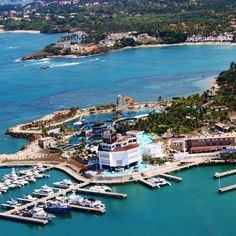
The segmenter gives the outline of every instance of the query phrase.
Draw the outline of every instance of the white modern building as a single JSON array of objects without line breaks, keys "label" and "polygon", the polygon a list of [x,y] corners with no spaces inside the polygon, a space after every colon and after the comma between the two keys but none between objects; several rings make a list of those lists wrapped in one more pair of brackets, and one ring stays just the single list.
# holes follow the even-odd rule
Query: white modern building
[{"label": "white modern building", "polygon": [[142,157],[141,153],[140,146],[137,141],[137,135],[133,134],[133,136],[130,135],[117,137],[117,135],[113,133],[109,130],[108,130],[103,133],[103,141],[99,146],[98,152],[99,162],[100,168],[109,168],[113,170],[115,170],[118,168],[128,168],[133,165],[140,163],[142,161]]},{"label": "white modern building", "polygon": [[159,141],[158,143],[152,143],[144,145],[144,155],[149,157],[156,158],[163,158],[165,157],[165,153],[163,149],[162,145]]}]

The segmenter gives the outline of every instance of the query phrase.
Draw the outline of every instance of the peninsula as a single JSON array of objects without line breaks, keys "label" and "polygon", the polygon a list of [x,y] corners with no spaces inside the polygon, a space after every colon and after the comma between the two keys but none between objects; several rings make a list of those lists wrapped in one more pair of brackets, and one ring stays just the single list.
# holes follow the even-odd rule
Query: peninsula
[{"label": "peninsula", "polygon": [[[126,169],[143,161],[151,166],[162,165],[166,162],[172,162],[175,166],[181,160],[188,163],[195,159],[197,164],[210,159],[235,160],[235,132],[236,128],[235,121],[236,102],[235,94],[236,66],[232,61],[229,70],[220,73],[211,89],[206,91],[202,94],[195,94],[188,97],[177,97],[167,100],[160,97],[154,102],[138,103],[132,98],[118,95],[116,104],[107,104],[83,109],[73,108],[66,110],[57,111],[40,119],[7,129],[7,134],[16,137],[27,137],[31,139],[31,143],[18,153],[9,155],[0,155],[1,162],[11,162],[39,160],[45,162],[61,163],[66,159],[68,164],[80,170],[81,178],[87,178],[102,182],[103,167],[119,172],[119,168]],[[132,162],[127,162],[121,158],[120,162],[116,164],[109,163],[105,158],[105,153],[112,159],[113,152],[122,156],[128,149],[136,153]],[[96,176],[90,176],[87,171],[88,166],[93,169],[92,163],[99,164],[101,172]],[[108,114],[107,120],[87,121],[85,117],[93,115],[99,116],[99,114]],[[136,141],[143,136],[151,141],[145,144],[141,157],[138,150],[141,141]],[[144,111],[148,112],[132,116],[123,116],[122,111],[131,112]],[[70,140],[75,139],[79,141],[72,144]],[[122,180],[116,179],[117,183],[124,180],[122,174]],[[135,179],[126,178],[128,182]]]},{"label": "peninsula", "polygon": [[101,55],[120,50],[125,49],[147,47],[177,46],[178,45],[197,45],[201,44],[224,45],[236,45],[235,38],[235,34],[228,32],[215,36],[206,37],[198,36],[187,37],[186,35],[172,35],[167,37],[173,37],[167,41],[163,39],[163,38],[153,34],[132,32],[116,33],[111,33],[104,37],[96,43],[96,37],[91,40],[95,43],[85,43],[90,40],[88,40],[88,35],[84,32],[79,33],[75,33],[62,36],[58,41],[47,46],[40,51],[31,53],[22,57],[21,59],[22,61],[39,59],[57,57],[69,57],[67,58],[75,57],[97,55]]}]

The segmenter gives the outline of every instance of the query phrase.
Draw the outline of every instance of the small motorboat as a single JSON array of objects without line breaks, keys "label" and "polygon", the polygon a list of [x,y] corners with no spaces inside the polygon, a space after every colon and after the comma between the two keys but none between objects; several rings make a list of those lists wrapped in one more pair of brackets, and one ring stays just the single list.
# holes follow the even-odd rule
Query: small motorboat
[{"label": "small motorboat", "polygon": [[51,67],[49,66],[44,66],[40,67],[40,69],[47,69]]},{"label": "small motorboat", "polygon": [[13,199],[11,199],[7,201],[6,204],[7,204],[9,208],[14,208],[20,206],[21,206],[21,202],[20,204],[17,200]]},{"label": "small motorboat", "polygon": [[171,185],[171,183],[167,181],[163,178],[152,178],[152,179],[154,182],[155,183],[159,185],[160,186],[167,185]]},{"label": "small motorboat", "polygon": [[39,199],[30,195],[23,195],[22,200],[21,198],[22,201],[31,202],[38,200]]},{"label": "small motorboat", "polygon": [[56,217],[52,214],[46,213],[43,208],[38,207],[34,207],[29,213],[31,216],[33,218],[45,220],[49,220],[50,221],[54,219]]}]

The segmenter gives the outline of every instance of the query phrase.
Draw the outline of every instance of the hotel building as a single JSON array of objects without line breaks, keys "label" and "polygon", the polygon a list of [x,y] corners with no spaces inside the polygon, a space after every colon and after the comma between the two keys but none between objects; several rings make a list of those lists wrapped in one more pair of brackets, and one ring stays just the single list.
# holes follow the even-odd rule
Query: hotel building
[{"label": "hotel building", "polygon": [[189,138],[187,141],[187,151],[190,153],[196,153],[211,152],[218,151],[224,149],[235,149],[236,142],[235,133],[223,133],[225,134],[221,134],[204,136],[203,135]]},{"label": "hotel building", "polygon": [[133,132],[131,136],[131,134],[124,136],[118,136],[114,130],[106,130],[108,131],[104,131],[102,136],[103,140],[100,144],[98,149],[98,153],[100,169],[107,168],[114,170],[118,169],[119,168],[128,168],[141,162],[142,161],[142,157],[139,143],[138,142],[138,135],[139,137],[141,132]]}]

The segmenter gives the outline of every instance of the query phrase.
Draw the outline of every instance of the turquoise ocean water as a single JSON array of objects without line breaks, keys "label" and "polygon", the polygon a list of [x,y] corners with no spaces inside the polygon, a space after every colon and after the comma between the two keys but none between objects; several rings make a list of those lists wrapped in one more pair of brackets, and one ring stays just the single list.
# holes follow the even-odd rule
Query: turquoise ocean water
[{"label": "turquoise ocean water", "polygon": [[[97,215],[73,211],[71,215],[59,216],[51,223],[45,226],[40,226],[0,220],[1,235],[17,236],[26,236],[30,235],[39,236],[49,236],[53,235],[62,236],[68,235],[73,236],[81,235],[86,236],[96,235],[101,236],[119,236],[134,235],[138,236],[149,235],[170,236],[168,235],[183,236],[187,235],[196,236],[235,236],[235,230],[234,224],[236,207],[235,203],[236,192],[234,191],[223,194],[218,194],[217,190],[219,186],[219,181],[212,178],[215,171],[222,171],[233,168],[232,166],[219,166],[215,167],[198,167],[180,172],[176,174],[183,177],[183,182],[179,183],[172,182],[172,186],[167,186],[160,189],[151,190],[139,184],[121,185],[112,187],[114,191],[128,193],[128,198],[123,200],[99,197],[95,198],[102,200],[106,205],[107,212],[103,215]],[[4,202],[12,197],[19,197],[26,193],[31,193],[34,189],[40,187],[46,180],[39,180],[36,184],[31,184],[25,188],[13,190],[4,195],[0,196],[0,202]],[[67,177],[64,173],[56,171],[48,171],[51,176],[47,181],[50,186],[55,181]],[[236,176],[232,176],[227,178],[221,179],[221,185],[224,186],[236,183]],[[10,169],[0,169],[0,175],[10,172]]]},{"label": "turquoise ocean water", "polygon": [[[209,78],[215,75],[229,66],[230,62],[235,59],[236,47],[232,46],[180,46],[157,48],[149,48],[126,50],[102,56],[97,56],[72,59],[58,59],[24,62],[19,62],[18,59],[25,54],[41,49],[44,46],[59,39],[60,35],[29,34],[23,33],[0,33],[0,153],[16,152],[26,141],[22,139],[7,138],[4,134],[7,128],[15,124],[30,120],[51,112],[56,109],[74,106],[78,106],[85,107],[93,105],[115,101],[115,97],[119,94],[132,96],[139,101],[154,100],[159,96],[167,97],[187,95],[196,92],[200,92],[209,86]],[[50,69],[40,69],[41,66],[49,65]]]},{"label": "turquoise ocean water", "polygon": [[[230,46],[183,46],[126,50],[103,56],[98,56],[74,59],[58,59],[24,62],[18,62],[20,56],[39,49],[44,46],[59,38],[59,35],[0,33],[0,153],[10,153],[18,150],[27,140],[10,138],[4,135],[5,130],[10,126],[33,119],[57,109],[74,106],[84,107],[113,101],[118,94],[128,95],[132,96],[139,101],[154,100],[159,96],[167,97],[188,95],[194,92],[200,92],[209,86],[209,79],[227,67],[231,61],[235,60],[236,47]],[[150,190],[138,184],[119,186],[114,187],[114,191],[128,193],[128,198],[124,200],[101,198],[106,204],[108,210],[104,216],[74,212],[70,216],[58,217],[50,224],[45,227],[36,226],[0,220],[0,234],[24,236],[28,235],[43,236],[55,235],[60,236],[69,235],[74,236],[81,235],[85,236],[98,235],[108,236],[134,235],[138,236],[145,235],[175,236],[196,235],[228,236],[235,235],[234,225],[236,208],[235,202],[236,192],[231,192],[221,195],[217,193],[218,181],[211,178],[215,171],[221,171],[232,168],[232,166],[200,167],[177,173],[185,180],[181,183],[173,183],[171,187],[154,190]],[[20,190],[16,190],[0,196],[0,202],[4,202],[11,197],[17,197],[25,193],[30,193],[33,189],[42,185],[44,180],[40,181]],[[62,172],[50,171],[52,177],[45,182],[49,184],[66,176]],[[221,180],[222,186],[236,183],[235,175]],[[0,176],[9,171],[9,169],[0,169]],[[50,69],[44,70],[39,68],[45,65],[49,65]]]}]

